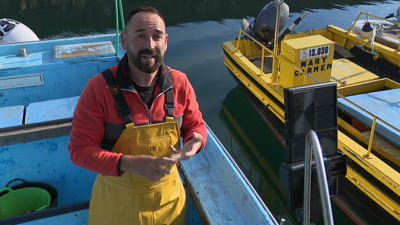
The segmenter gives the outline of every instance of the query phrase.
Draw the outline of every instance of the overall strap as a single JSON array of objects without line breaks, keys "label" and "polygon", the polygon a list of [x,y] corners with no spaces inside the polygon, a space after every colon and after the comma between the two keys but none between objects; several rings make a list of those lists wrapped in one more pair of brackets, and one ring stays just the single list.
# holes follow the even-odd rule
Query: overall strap
[{"label": "overall strap", "polygon": [[[173,120],[170,121],[174,121],[175,116],[174,118],[173,112],[175,108],[174,100],[173,87],[169,89],[166,92],[165,105],[165,109],[167,113],[166,118],[165,120],[168,121],[168,117],[169,117]],[[171,71],[169,67],[167,67],[168,71],[168,75],[172,81],[172,78]]]},{"label": "overall strap", "polygon": [[122,117],[126,125],[133,122],[131,118],[131,116],[132,112],[127,103],[115,79],[113,74],[110,69],[104,70],[106,71],[101,72],[103,76],[107,82],[111,92],[115,100],[115,105],[117,106],[120,117]]},{"label": "overall strap", "polygon": [[[102,72],[101,72],[103,76],[108,84],[111,92],[112,93],[115,100],[115,104],[118,108],[119,114],[124,120],[125,124],[128,124],[134,122],[132,121],[131,116],[132,112],[127,103],[110,69],[108,69]],[[175,118],[173,114],[173,112],[175,108],[174,99],[173,88],[170,88],[170,89],[166,91],[165,109],[167,113],[166,117],[170,117],[174,119]]]},{"label": "overall strap", "polygon": [[173,88],[170,88],[170,89],[166,91],[165,109],[167,112],[167,113],[166,117],[170,117],[175,118],[173,114],[173,110],[175,109],[174,99]]}]

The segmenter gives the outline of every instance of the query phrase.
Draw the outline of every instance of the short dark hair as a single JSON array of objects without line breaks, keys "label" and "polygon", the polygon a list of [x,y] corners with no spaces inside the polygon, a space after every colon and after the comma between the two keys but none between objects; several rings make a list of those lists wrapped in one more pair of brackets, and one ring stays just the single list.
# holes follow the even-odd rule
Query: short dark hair
[{"label": "short dark hair", "polygon": [[133,16],[138,13],[141,12],[145,12],[152,13],[156,14],[160,16],[164,23],[165,25],[165,21],[163,17],[159,11],[155,8],[150,6],[141,6],[137,8],[130,12],[128,16],[126,17],[125,24],[128,24]]}]

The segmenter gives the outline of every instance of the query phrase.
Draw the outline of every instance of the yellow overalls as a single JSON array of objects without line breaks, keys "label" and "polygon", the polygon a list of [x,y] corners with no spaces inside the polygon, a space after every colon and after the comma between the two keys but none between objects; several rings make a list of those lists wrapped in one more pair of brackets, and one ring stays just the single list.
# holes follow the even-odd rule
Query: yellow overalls
[{"label": "yellow overalls", "polygon": [[[98,225],[104,224],[108,225],[121,224],[126,225],[130,224],[134,225],[161,224],[185,224],[186,214],[186,198],[185,191],[178,173],[176,164],[168,164],[164,165],[172,171],[171,175],[167,175],[158,182],[142,177],[130,172],[125,172],[122,177],[107,176],[99,174],[96,179],[92,193],[89,210],[89,224]],[[166,117],[166,123],[137,126],[132,123],[126,125],[126,128],[111,151],[130,155],[170,156],[169,145],[174,145],[176,149],[180,149],[180,138],[178,124],[172,117]]]}]

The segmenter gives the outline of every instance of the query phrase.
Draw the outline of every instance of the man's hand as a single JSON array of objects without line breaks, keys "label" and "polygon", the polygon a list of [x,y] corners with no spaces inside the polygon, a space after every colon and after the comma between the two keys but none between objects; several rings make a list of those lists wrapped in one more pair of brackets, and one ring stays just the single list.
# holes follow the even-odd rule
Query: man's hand
[{"label": "man's hand", "polygon": [[123,155],[121,159],[120,172],[131,172],[135,173],[140,176],[156,181],[160,181],[163,176],[171,174],[171,171],[164,166],[165,163],[174,164],[179,160],[187,160],[197,153],[200,149],[202,145],[202,136],[198,133],[194,132],[191,140],[190,140],[183,146],[181,151],[176,150],[171,144],[170,149],[173,153],[168,157],[159,157],[143,155],[131,156],[133,155]]},{"label": "man's hand", "polygon": [[202,145],[202,135],[198,133],[194,132],[193,135],[192,139],[185,143],[180,152],[173,147],[175,146],[170,145],[170,150],[171,148],[172,153],[170,157],[176,160],[188,160],[197,153],[200,149]]},{"label": "man's hand", "polygon": [[120,168],[121,172],[131,172],[135,173],[140,176],[147,178],[154,181],[160,181],[162,177],[168,174],[172,174],[170,170],[163,165],[167,163],[171,164],[175,164],[176,160],[172,158],[164,157],[159,157],[143,155],[131,156],[133,155],[124,155],[121,160]]}]

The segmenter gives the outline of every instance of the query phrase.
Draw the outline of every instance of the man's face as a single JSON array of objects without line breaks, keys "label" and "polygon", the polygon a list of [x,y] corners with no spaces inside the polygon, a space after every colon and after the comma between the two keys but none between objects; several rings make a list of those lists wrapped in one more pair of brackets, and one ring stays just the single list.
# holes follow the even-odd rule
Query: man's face
[{"label": "man's face", "polygon": [[165,31],[165,25],[163,20],[157,14],[145,12],[136,13],[129,22],[126,27],[125,33],[122,33],[121,40],[122,47],[127,50],[128,59],[136,68],[145,73],[152,73],[158,70],[163,60],[164,55],[167,48],[167,42],[168,36]]}]

